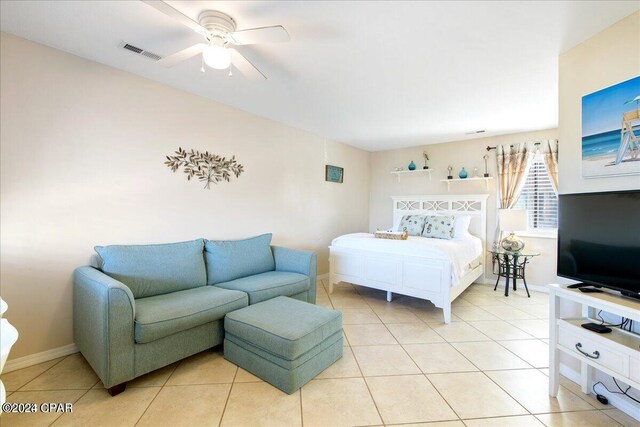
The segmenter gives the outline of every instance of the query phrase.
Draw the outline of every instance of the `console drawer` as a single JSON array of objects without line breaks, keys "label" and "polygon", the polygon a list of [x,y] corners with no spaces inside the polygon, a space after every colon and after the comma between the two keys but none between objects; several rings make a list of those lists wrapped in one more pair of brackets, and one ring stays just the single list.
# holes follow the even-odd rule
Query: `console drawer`
[{"label": "console drawer", "polygon": [[640,382],[640,358],[637,358],[631,357],[630,362],[630,371],[629,378],[633,380],[633,381]]},{"label": "console drawer", "polygon": [[629,355],[616,350],[607,345],[608,343],[606,338],[598,339],[598,336],[591,337],[581,330],[582,328],[571,325],[563,325],[559,326],[558,344],[568,350],[579,358],[604,367],[625,376],[629,376]]}]

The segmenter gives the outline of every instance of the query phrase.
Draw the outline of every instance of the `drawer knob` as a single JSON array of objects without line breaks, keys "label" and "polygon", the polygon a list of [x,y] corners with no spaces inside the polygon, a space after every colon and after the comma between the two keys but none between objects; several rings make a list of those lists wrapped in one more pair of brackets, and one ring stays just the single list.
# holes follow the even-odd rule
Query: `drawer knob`
[{"label": "drawer knob", "polygon": [[575,346],[576,349],[582,354],[587,357],[594,359],[598,359],[600,356],[600,355],[599,351],[594,351],[592,355],[582,350],[582,345],[579,341]]}]

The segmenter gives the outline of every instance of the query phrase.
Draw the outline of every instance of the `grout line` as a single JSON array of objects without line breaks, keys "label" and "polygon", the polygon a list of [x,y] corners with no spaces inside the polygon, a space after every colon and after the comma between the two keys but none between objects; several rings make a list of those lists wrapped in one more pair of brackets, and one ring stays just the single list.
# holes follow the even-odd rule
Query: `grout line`
[{"label": "grout line", "polygon": [[466,425],[462,420],[459,414],[441,393],[439,389],[433,384],[427,375],[423,372],[422,374],[429,383],[442,399],[452,411],[461,422]]},{"label": "grout line", "polygon": [[[609,409],[600,409],[599,411],[609,418],[613,420],[615,422],[622,426],[623,424],[618,422],[618,421],[607,413],[605,412],[612,409],[607,408]],[[617,409],[616,407],[615,409]],[[626,413],[625,415],[627,415]],[[624,412],[623,413],[624,415]]]},{"label": "grout line", "polygon": [[[210,386],[223,385],[227,385],[234,384],[231,382],[210,382],[206,383],[202,383],[180,384],[176,384],[161,386],[153,386],[135,387],[131,387],[131,389],[148,388],[153,388],[157,387],[166,388],[176,388],[196,386]],[[258,382],[260,381],[251,381],[253,383]]]},{"label": "grout line", "polygon": [[[138,418],[134,424],[134,426],[138,425],[141,420],[147,412],[148,410],[162,391],[164,387],[159,387],[158,390],[154,396],[146,407],[142,413]],[[109,398],[113,398],[115,397],[111,397]]]},{"label": "grout line", "polygon": [[[362,376],[363,381],[365,385],[376,410],[378,414],[379,418],[383,425],[386,424],[381,412],[375,399],[368,383],[356,355],[352,349],[353,356],[359,371]],[[355,287],[356,292],[363,300],[368,307],[373,311],[375,316],[384,324],[378,315],[368,302],[360,294]],[[385,324],[385,329],[393,336]]]},{"label": "grout line", "polygon": [[301,427],[304,427],[304,416],[302,396],[302,388],[304,387],[300,387],[298,390],[299,395],[300,409],[300,413]]},{"label": "grout line", "polygon": [[[51,370],[51,369],[59,364],[67,358],[76,354],[75,352],[74,354],[65,356],[61,358],[60,359],[60,360],[52,365],[44,371],[21,386],[16,390],[11,391],[13,392],[22,391],[23,388],[47,372]],[[30,367],[26,367],[22,369],[27,369]],[[17,372],[20,370],[15,370],[17,371],[11,371],[13,372]],[[48,363],[46,362],[41,362],[44,363]],[[38,365],[33,365],[36,366]]]},{"label": "grout line", "polygon": [[356,361],[357,366],[358,364],[358,368],[363,375],[362,377],[361,377],[363,381],[371,399],[378,414],[379,418],[384,426],[385,422],[382,416],[381,412],[375,399],[368,383],[365,378],[363,373],[358,361],[354,353],[354,358]]},{"label": "grout line", "polygon": [[179,363],[175,363],[175,365],[165,380],[162,384],[161,387],[163,387],[167,384],[169,380],[176,370],[180,364],[182,362],[177,362]]},{"label": "grout line", "polygon": [[[92,390],[90,389],[89,389],[75,400],[76,401],[72,402],[74,406],[75,406],[77,402],[78,402],[87,394]],[[66,413],[60,413],[59,416],[54,419],[48,426],[51,426],[61,418]]]},{"label": "grout line", "polygon": [[[220,427],[224,418],[228,404],[233,388],[236,383],[235,382],[235,375],[234,377],[234,381],[231,385],[224,405],[221,414],[220,419],[218,423],[218,427]],[[237,372],[236,370],[236,374],[237,376]]]},{"label": "grout line", "polygon": [[223,409],[221,413],[220,419],[218,423],[218,426],[220,426],[224,417],[226,411],[227,405],[228,404],[235,381],[241,368],[240,367],[236,365],[236,370],[228,392],[227,398],[223,407]]}]

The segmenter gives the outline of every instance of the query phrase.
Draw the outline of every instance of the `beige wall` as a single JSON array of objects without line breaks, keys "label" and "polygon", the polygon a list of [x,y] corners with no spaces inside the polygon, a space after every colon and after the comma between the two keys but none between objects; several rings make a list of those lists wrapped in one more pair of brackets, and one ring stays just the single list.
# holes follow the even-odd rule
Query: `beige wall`
[{"label": "beige wall", "polygon": [[[386,151],[371,153],[371,191],[369,219],[369,230],[373,231],[377,228],[387,228],[392,226],[392,209],[391,196],[402,195],[436,194],[469,194],[488,193],[488,245],[493,244],[496,227],[496,215],[498,203],[496,197],[496,174],[495,151],[490,151],[489,164],[489,175],[495,178],[490,182],[488,192],[483,181],[453,182],[449,193],[446,184],[439,180],[447,178],[447,165],[453,165],[455,178],[463,165],[471,177],[475,166],[479,169],[480,174],[484,174],[484,162],[483,157],[487,152],[485,147],[500,144],[510,144],[558,138],[557,129],[498,136]],[[541,256],[527,268],[527,283],[539,285],[550,283],[555,278],[556,248],[556,240],[545,238],[525,238],[527,247],[540,252]],[[421,155],[425,149],[430,156],[429,167],[433,169],[430,181],[427,174],[403,175],[400,182],[391,173],[397,166],[406,169],[412,159],[419,169],[424,165]]]},{"label": "beige wall", "polygon": [[[1,34],[1,54],[1,296],[10,304],[6,316],[20,331],[20,339],[12,351],[12,359],[72,343],[72,270],[89,262],[95,244],[170,242],[198,238],[238,238],[273,231],[275,244],[314,250],[318,255],[319,274],[328,272],[328,246],[333,236],[368,229],[369,153],[245,113],[239,110],[6,34]],[[162,161],[179,146],[204,150],[227,156],[235,155],[247,171],[239,178],[204,191],[200,183],[188,182],[182,174],[172,174]],[[344,185],[324,182],[324,163],[345,167]]]},{"label": "beige wall", "polygon": [[640,75],[640,48],[638,44],[640,37],[640,12],[636,12],[560,56],[559,63],[559,136],[562,143],[562,153],[559,157],[559,184],[561,193],[589,192],[640,188],[640,176],[597,178],[584,179],[581,175],[581,102],[583,96]]},{"label": "beige wall", "polygon": [[[582,96],[640,75],[640,50],[637,43],[640,38],[640,12],[636,12],[560,56],[559,61],[559,135],[562,146],[559,155],[559,181],[560,193],[569,193],[635,189],[640,189],[640,176],[598,178],[582,179],[581,174],[581,104]],[[574,304],[565,304],[561,309],[564,316],[580,315],[578,306]],[[580,367],[575,359],[561,354],[563,362],[577,371]],[[597,376],[611,389],[617,389],[607,376]]]}]

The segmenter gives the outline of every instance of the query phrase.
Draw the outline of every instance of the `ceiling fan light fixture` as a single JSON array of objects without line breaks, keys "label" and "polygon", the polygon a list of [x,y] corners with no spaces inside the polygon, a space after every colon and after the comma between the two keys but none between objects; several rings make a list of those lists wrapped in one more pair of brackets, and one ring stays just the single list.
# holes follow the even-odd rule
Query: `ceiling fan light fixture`
[{"label": "ceiling fan light fixture", "polygon": [[206,65],[210,67],[215,69],[222,70],[226,69],[230,66],[231,62],[231,53],[226,47],[217,45],[209,45],[204,49],[203,54],[203,59]]}]

